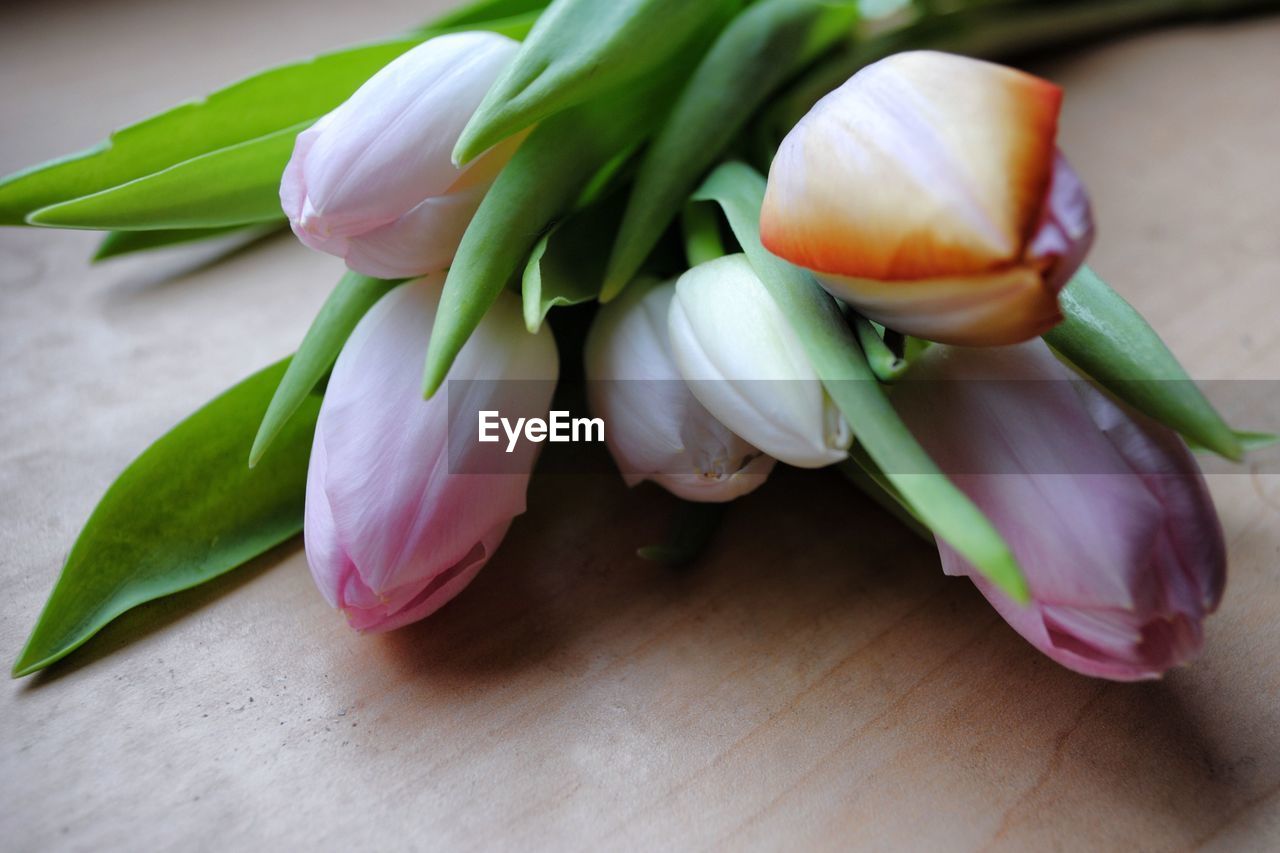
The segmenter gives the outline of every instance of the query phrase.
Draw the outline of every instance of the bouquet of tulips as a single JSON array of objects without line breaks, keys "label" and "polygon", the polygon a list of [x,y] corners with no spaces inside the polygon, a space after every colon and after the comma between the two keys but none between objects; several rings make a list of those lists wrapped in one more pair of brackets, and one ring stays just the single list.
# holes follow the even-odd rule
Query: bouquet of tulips
[{"label": "bouquet of tulips", "polygon": [[[1145,321],[1083,263],[1094,233],[1087,192],[1056,144],[1061,89],[990,58],[1155,20],[1280,6],[1255,0],[863,0],[483,0],[402,36],[275,68],[117,132],[103,145],[0,181],[0,224],[105,230],[96,260],[234,233],[247,238],[288,225],[305,246],[343,258],[348,268],[293,357],[245,379],[165,434],[122,473],[90,517],[13,672],[23,676],[61,659],[126,609],[214,578],[301,532],[318,590],[359,631],[384,632],[427,617],[461,591],[492,556],[524,504],[539,445],[549,437],[604,441],[627,484],[651,479],[688,504],[672,543],[643,552],[672,562],[692,558],[706,538],[706,509],[758,489],[778,462],[810,469],[833,466],[938,547],[944,572],[969,577],[1017,632],[1064,667],[1119,681],[1154,677],[1194,656],[1224,588],[1223,532],[1191,447],[1234,459],[1270,437],[1230,429]],[[556,384],[581,383],[585,417],[558,421]]]}]

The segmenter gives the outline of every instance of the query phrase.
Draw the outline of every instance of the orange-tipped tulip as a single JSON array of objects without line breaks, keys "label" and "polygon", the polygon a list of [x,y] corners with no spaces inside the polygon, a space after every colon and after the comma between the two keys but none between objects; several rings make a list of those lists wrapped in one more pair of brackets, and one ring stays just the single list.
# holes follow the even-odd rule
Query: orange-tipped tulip
[{"label": "orange-tipped tulip", "polygon": [[770,252],[814,272],[825,287],[869,317],[899,331],[935,341],[965,345],[1000,345],[1023,341],[1044,333],[1060,319],[1057,294],[1082,262],[1094,235],[1089,203],[1082,184],[1055,147],[1061,90],[1047,81],[997,64],[931,51],[899,53],[865,68],[817,104],[784,140],[772,165],[761,220],[762,240]]}]

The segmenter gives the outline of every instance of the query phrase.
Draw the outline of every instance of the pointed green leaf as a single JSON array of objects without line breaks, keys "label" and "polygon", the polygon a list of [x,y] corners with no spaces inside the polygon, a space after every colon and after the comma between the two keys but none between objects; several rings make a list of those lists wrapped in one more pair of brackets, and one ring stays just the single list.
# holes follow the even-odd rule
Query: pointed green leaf
[{"label": "pointed green leaf", "polygon": [[18,173],[0,181],[0,225],[23,225],[28,214],[57,203],[86,196],[160,171],[196,157],[308,123],[337,107],[377,70],[422,40],[411,38],[352,48],[262,72],[199,100],[190,102],[118,131],[95,148]]},{"label": "pointed green leaf", "polygon": [[187,160],[163,170],[102,191],[37,210],[27,217],[29,224],[84,229],[133,230],[211,228],[274,221],[282,217],[279,193],[280,177],[290,157],[297,134],[309,126],[309,122]]},{"label": "pointed green leaf", "polygon": [[621,218],[623,195],[615,192],[610,198],[575,213],[541,238],[535,246],[525,267],[522,279],[524,318],[529,331],[536,334],[552,307],[575,305],[595,299],[600,292],[611,239]]},{"label": "pointed green leaf", "polygon": [[[600,173],[615,174],[621,157],[654,132],[664,113],[672,90],[688,69],[685,63],[670,63],[657,75],[547,119],[530,134],[492,185],[464,235],[448,275],[428,346],[423,389],[428,397],[436,392],[461,348],[499,294],[522,269],[536,243],[560,219],[591,197],[587,189],[601,186]],[[695,63],[700,54],[691,47],[685,53],[687,64]]]},{"label": "pointed green leaf", "polygon": [[286,432],[286,428],[295,416],[304,411],[313,392],[332,368],[344,344],[360,320],[373,305],[401,282],[373,278],[349,271],[339,282],[316,317],[291,361],[267,407],[247,458],[250,467],[256,467],[270,445]]},{"label": "pointed green leaf", "polygon": [[765,190],[764,178],[742,163],[726,163],[713,172],[694,199],[719,203],[757,274],[803,342],[821,380],[868,455],[922,522],[965,557],[974,567],[1016,601],[1026,602],[1029,594],[1024,577],[1008,545],[987,517],[938,469],[892,407],[834,300],[805,272],[766,251],[759,240],[759,213]]},{"label": "pointed green leaf", "polygon": [[279,437],[277,454],[253,472],[244,465],[254,427],[287,366],[287,359],[248,378],[185,419],[132,462],[104,495],[79,536],[29,640],[12,668],[16,678],[50,665],[80,646],[110,621],[139,604],[201,584],[244,563],[301,532],[307,467],[319,401],[313,398]]},{"label": "pointed green leaf", "polygon": [[1229,459],[1240,460],[1243,451],[1239,440],[1144,318],[1087,267],[1081,269],[1059,296],[1064,320],[1043,337],[1055,351],[1125,402],[1197,443]]},{"label": "pointed green leaf", "polygon": [[238,233],[248,242],[271,233],[284,224],[282,220],[278,223],[265,223],[257,225],[186,229],[135,231],[111,231],[103,238],[92,258],[94,263],[137,252],[162,249],[190,243],[227,237]]},{"label": "pointed green leaf", "polygon": [[[1266,432],[1245,431],[1235,430],[1234,435],[1239,442],[1244,455],[1271,448],[1280,443],[1280,435]],[[1209,453],[1213,451],[1192,439],[1183,437],[1191,451],[1198,453]]]},{"label": "pointed green leaf", "polygon": [[[261,72],[197,101],[192,101],[118,131],[96,147],[0,179],[0,225],[29,225],[27,217],[40,209],[103,192],[224,149],[256,143],[263,145],[288,130],[295,134],[342,103],[375,72],[428,37],[459,29],[487,30],[522,39],[539,13],[534,2],[510,0],[486,4],[494,14],[510,12],[511,16],[479,20],[485,10],[478,9],[464,22],[435,26],[404,38],[350,48]],[[206,177],[221,181],[223,174],[206,169],[182,173],[188,178]],[[267,196],[261,191],[253,208],[255,217]],[[216,189],[201,186],[198,191],[218,197]],[[218,162],[229,166],[235,157]],[[83,227],[79,221],[67,227]]]},{"label": "pointed green leaf", "polygon": [[781,85],[833,44],[852,35],[857,16],[856,3],[825,0],[760,0],[728,24],[691,77],[643,159],[610,263],[603,294],[605,302],[614,297],[631,279],[706,172],[754,112]]},{"label": "pointed green leaf", "polygon": [[1246,431],[1235,431],[1235,434],[1245,453],[1250,453],[1271,448],[1280,443],[1280,435],[1268,432]]},{"label": "pointed green leaf", "polygon": [[726,20],[741,4],[741,0],[609,0],[555,0],[542,14],[510,67],[493,85],[465,129],[454,150],[454,161],[464,164],[502,140],[545,119],[638,78],[672,60],[687,44],[688,39],[713,21]]},{"label": "pointed green leaf", "polygon": [[[542,12],[542,6],[530,10],[513,13],[507,16],[488,18],[470,23],[452,24],[445,26],[437,25],[416,30],[413,32],[428,37],[459,31],[484,31],[493,32],[520,41],[526,37],[535,25]],[[504,4],[513,7],[531,5],[527,3],[513,3]]]},{"label": "pointed green leaf", "polygon": [[465,233],[448,274],[428,346],[423,391],[430,397],[443,381],[456,356],[497,297],[521,268],[532,249],[558,218],[568,214],[595,172],[607,165],[629,142],[630,128],[625,120],[614,122],[610,104],[594,102],[544,122],[526,139],[491,187]]},{"label": "pointed green leaf", "polygon": [[702,204],[686,204],[681,215],[681,229],[687,266],[691,268],[724,256],[727,252],[720,231],[720,219],[711,206]]},{"label": "pointed green leaf", "polygon": [[422,29],[430,31],[468,27],[541,12],[548,4],[549,0],[479,0],[435,18]]}]

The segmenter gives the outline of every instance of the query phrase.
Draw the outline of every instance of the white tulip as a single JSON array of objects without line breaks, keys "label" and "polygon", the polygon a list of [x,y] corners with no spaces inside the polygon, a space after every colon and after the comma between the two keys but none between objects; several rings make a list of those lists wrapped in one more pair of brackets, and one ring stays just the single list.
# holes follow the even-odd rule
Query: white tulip
[{"label": "white tulip", "polygon": [[633,283],[620,298],[602,307],[590,331],[584,353],[592,411],[606,421],[606,443],[628,486],[650,479],[683,499],[704,502],[726,502],[754,490],[765,482],[776,461],[728,430],[698,402],[680,376],[671,358],[666,320],[676,283],[650,280]]},{"label": "white tulip", "polygon": [[853,438],[848,425],[824,389],[796,333],[792,330],[744,255],[732,255],[696,266],[678,280],[668,319],[672,353],[678,369],[696,398],[723,424],[766,453],[786,463],[805,468],[823,467],[844,460]]}]

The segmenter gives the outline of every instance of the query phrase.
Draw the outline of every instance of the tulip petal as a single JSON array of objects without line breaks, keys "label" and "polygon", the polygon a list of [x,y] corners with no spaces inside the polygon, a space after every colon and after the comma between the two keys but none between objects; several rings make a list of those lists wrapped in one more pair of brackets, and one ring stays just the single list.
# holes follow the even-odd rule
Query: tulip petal
[{"label": "tulip petal", "polygon": [[[306,532],[308,558],[317,582],[328,601],[346,612],[353,625],[362,630],[387,630],[427,614],[463,587],[494,551],[511,519],[525,510],[525,493],[534,450],[512,463],[512,473],[467,473],[469,461],[481,450],[473,443],[462,441],[450,448],[450,434],[468,435],[465,424],[451,422],[482,409],[502,409],[508,395],[529,390],[518,379],[554,377],[557,361],[550,334],[528,335],[523,328],[518,301],[511,295],[500,301],[460,355],[451,377],[468,379],[459,393],[475,397],[451,403],[445,395],[425,402],[418,392],[418,371],[443,284],[442,274],[411,282],[388,293],[360,321],[336,362],[319,418],[308,485]],[[533,392],[544,411],[555,383],[543,381]]]},{"label": "tulip petal", "polygon": [[922,355],[908,380],[895,386],[894,404],[944,470],[959,471],[953,481],[992,518],[1024,568],[1033,602],[1021,608],[983,578],[947,544],[938,542],[944,572],[969,576],[1015,630],[1059,663],[1085,674],[1121,680],[1151,678],[1193,657],[1202,643],[1201,621],[1220,598],[1225,568],[1221,528],[1195,461],[1175,433],[1119,406],[1069,372],[1040,341],[1016,347],[973,349],[939,347]]},{"label": "tulip petal", "polygon": [[1028,248],[1028,261],[1037,267],[1046,268],[1046,287],[1055,295],[1063,289],[1071,278],[1082,266],[1094,239],[1095,231],[1089,199],[1082,183],[1060,151],[1056,156],[1049,194],[1042,215],[1042,221]]},{"label": "tulip petal", "polygon": [[376,74],[346,102],[329,115],[328,128],[313,141],[302,169],[314,214],[329,233],[350,236],[394,220],[429,197],[445,193],[460,174],[451,161],[451,149],[482,96],[519,49],[518,42],[494,33],[468,32],[436,37],[405,53]]},{"label": "tulip petal", "polygon": [[1061,318],[1055,290],[1047,286],[1037,271],[1024,265],[1000,272],[910,281],[878,281],[816,273],[818,280],[829,293],[856,306],[865,316],[891,328],[939,343],[968,346],[995,346],[1019,343],[1040,336],[1052,328]]},{"label": "tulip petal", "polygon": [[677,367],[697,399],[725,426],[774,458],[799,467],[822,467],[844,460],[852,440],[850,428],[822,386],[802,344],[776,306],[744,255],[732,255],[699,265],[680,277],[668,319],[672,351]]},{"label": "tulip petal", "polygon": [[1052,171],[1061,90],[1051,83],[1005,66],[929,51],[896,54],[859,71],[848,82],[819,102],[783,141],[773,165],[761,218],[761,237],[767,249],[790,261],[821,273],[880,280],[913,280],[1003,271],[1020,262],[1026,245],[1039,222]]},{"label": "tulip petal", "polygon": [[410,211],[391,223],[345,240],[345,251],[340,253],[350,269],[368,276],[389,279],[411,277],[423,270],[444,270],[451,264],[465,230],[488,189],[488,185],[476,185],[461,191],[426,199]]},{"label": "tulip petal", "polygon": [[617,300],[603,307],[595,319],[584,352],[592,411],[606,420],[606,442],[628,486],[650,478],[680,498],[698,502],[724,502],[751,492],[765,482],[775,462],[720,423],[699,403],[681,378],[671,357],[667,321],[675,291],[675,283],[636,282]]}]

